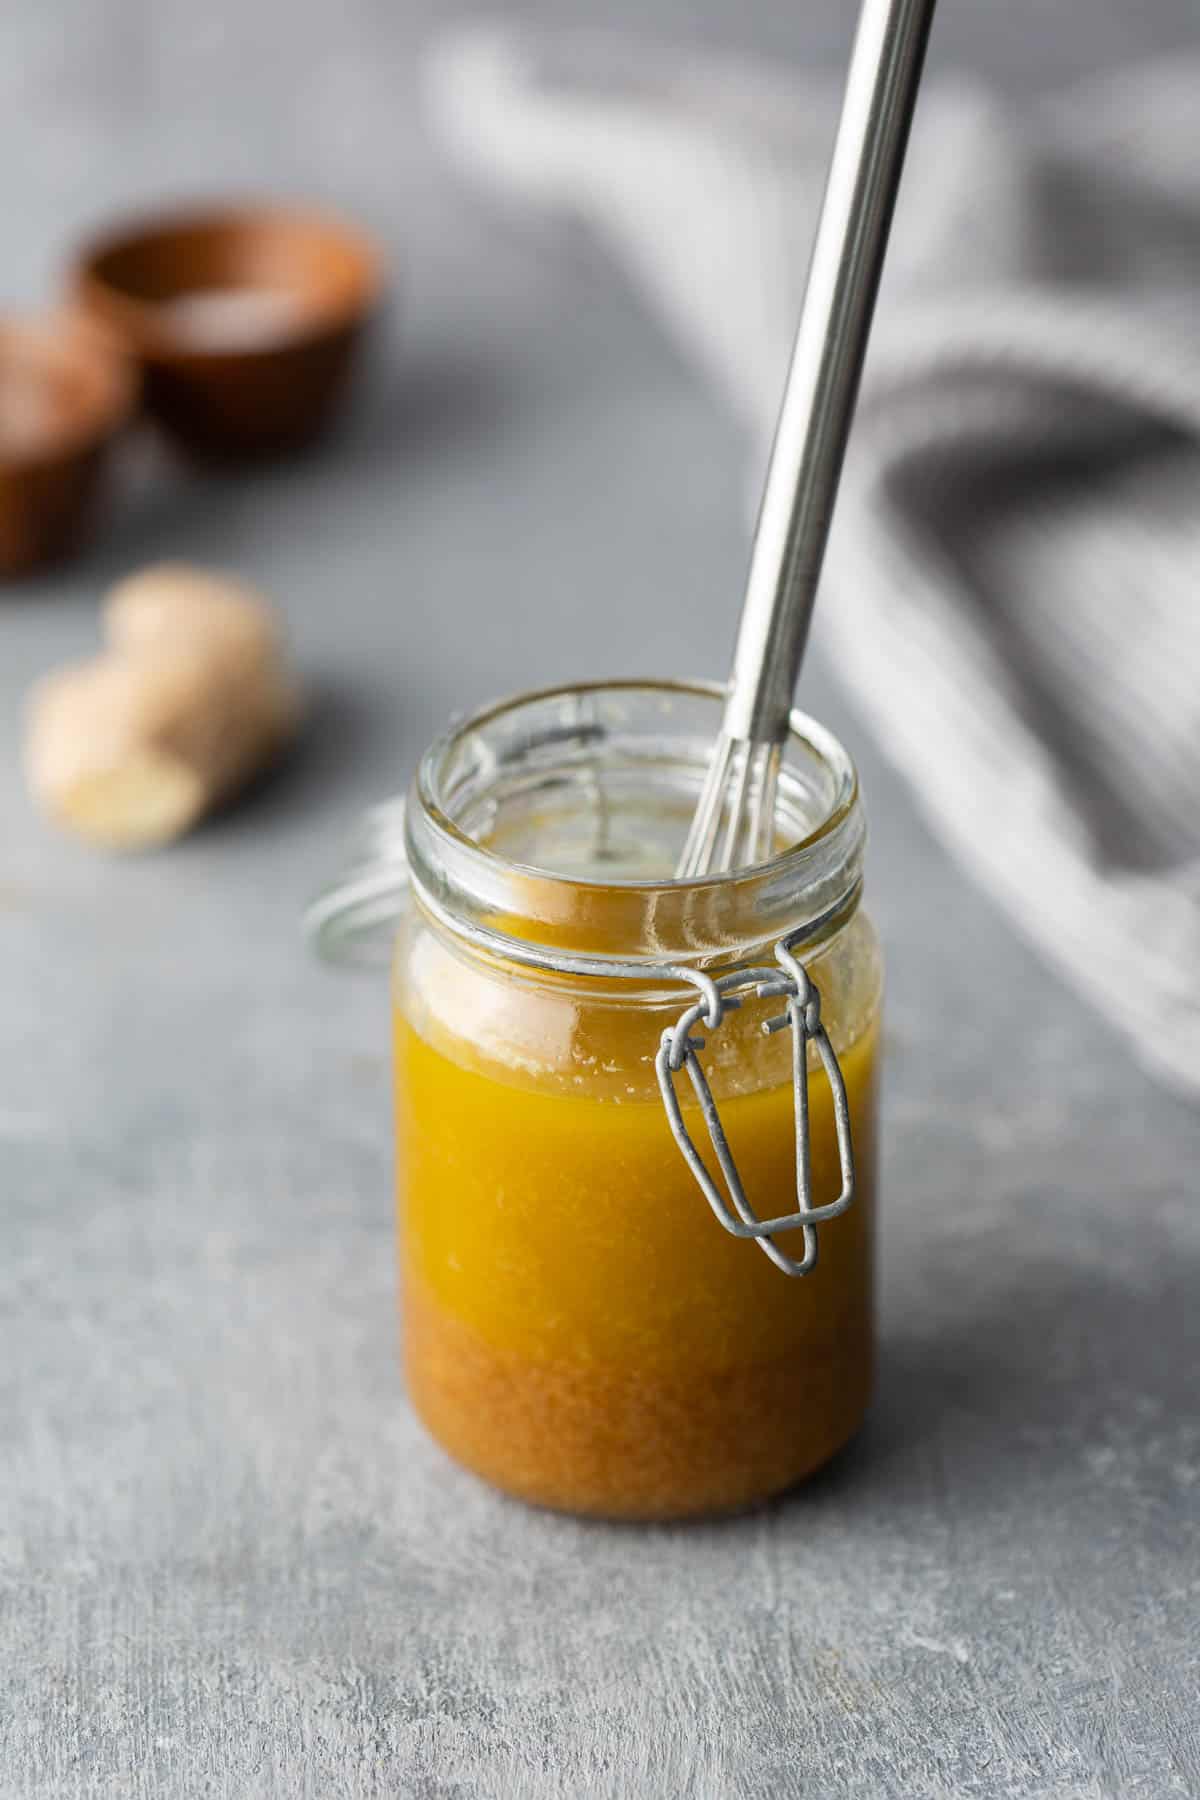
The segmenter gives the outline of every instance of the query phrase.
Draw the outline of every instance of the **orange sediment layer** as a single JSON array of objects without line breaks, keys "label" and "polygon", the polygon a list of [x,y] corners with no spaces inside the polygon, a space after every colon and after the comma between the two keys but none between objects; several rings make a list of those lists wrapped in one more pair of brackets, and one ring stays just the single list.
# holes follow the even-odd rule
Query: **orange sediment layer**
[{"label": "orange sediment layer", "polygon": [[847,1360],[846,1347],[805,1345],[793,1354],[721,1369],[654,1370],[646,1373],[604,1366],[546,1362],[488,1344],[409,1279],[405,1280],[405,1350],[410,1397],[427,1428],[457,1460],[501,1489],[536,1505],[611,1518],[666,1519],[736,1510],[778,1493],[809,1475],[851,1440],[871,1398],[874,1356],[869,1324],[849,1336],[853,1355]]}]

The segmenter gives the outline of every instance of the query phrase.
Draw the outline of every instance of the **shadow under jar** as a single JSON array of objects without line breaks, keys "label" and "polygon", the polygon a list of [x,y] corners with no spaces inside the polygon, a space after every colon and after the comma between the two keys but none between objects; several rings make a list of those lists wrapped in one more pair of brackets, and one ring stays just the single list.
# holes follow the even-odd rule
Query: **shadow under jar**
[{"label": "shadow under jar", "polygon": [[[778,854],[762,867],[685,883],[671,879],[719,717],[722,690],[697,684],[584,685],[518,698],[459,725],[425,755],[406,807],[408,898],[396,952],[394,998],[400,1252],[408,1390],[432,1435],[460,1462],[506,1491],[545,1506],[611,1517],[663,1519],[735,1509],[762,1500],[813,1472],[853,1436],[868,1405],[873,1373],[876,1060],[882,965],[876,936],[858,903],[865,829],[853,765],[838,743],[814,722],[794,714],[780,791]],[[819,1227],[819,1257],[810,1274],[789,1280],[752,1241],[730,1235],[711,1210],[671,1133],[654,1065],[663,1033],[697,997],[686,971],[718,976],[772,963],[775,943],[787,936],[812,979],[845,1085],[857,1173],[852,1205]],[[760,1219],[796,1211],[796,1162],[791,1031],[764,1032],[781,1003],[750,992],[707,1038],[701,1057],[749,1201]],[[810,1045],[808,1090],[813,1203],[836,1200],[841,1180],[832,1088]],[[699,1108],[682,1076],[683,1118],[697,1145],[709,1151]],[[583,959],[589,973],[530,965]]]}]

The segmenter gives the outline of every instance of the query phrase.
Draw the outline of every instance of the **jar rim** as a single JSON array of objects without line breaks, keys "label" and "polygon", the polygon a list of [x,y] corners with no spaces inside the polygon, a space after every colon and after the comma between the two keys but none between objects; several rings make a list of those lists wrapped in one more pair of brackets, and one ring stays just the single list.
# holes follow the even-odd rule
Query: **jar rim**
[{"label": "jar rim", "polygon": [[650,692],[698,696],[724,703],[727,688],[720,681],[646,678],[562,683],[509,695],[455,721],[434,739],[421,758],[413,785],[422,805],[437,829],[476,857],[524,873],[575,887],[624,888],[700,887],[727,885],[765,868],[774,868],[801,856],[837,830],[859,799],[858,772],[848,752],[832,732],[806,713],[794,708],[789,717],[789,741],[815,753],[839,781],[838,797],[828,813],[809,832],[765,863],[735,870],[684,878],[620,878],[590,880],[510,859],[463,831],[440,805],[434,786],[438,765],[470,733],[530,705],[584,695],[626,692]]},{"label": "jar rim", "polygon": [[854,909],[860,885],[865,827],[855,764],[834,733],[798,709],[792,713],[787,747],[823,773],[829,797],[809,829],[769,860],[753,867],[678,880],[673,877],[598,877],[517,860],[472,835],[454,816],[449,776],[456,756],[494,729],[538,708],[549,715],[557,706],[616,705],[641,699],[669,711],[675,702],[712,703],[712,742],[726,693],[723,684],[704,680],[644,679],[564,683],[496,700],[453,724],[435,739],[420,761],[411,790],[404,832],[410,875],[417,892],[444,923],[486,924],[489,936],[506,936],[515,942],[552,943],[563,949],[591,951],[603,944],[619,943],[621,960],[661,960],[665,949],[674,960],[704,965],[727,958],[734,947],[765,942],[808,924],[826,935]]}]

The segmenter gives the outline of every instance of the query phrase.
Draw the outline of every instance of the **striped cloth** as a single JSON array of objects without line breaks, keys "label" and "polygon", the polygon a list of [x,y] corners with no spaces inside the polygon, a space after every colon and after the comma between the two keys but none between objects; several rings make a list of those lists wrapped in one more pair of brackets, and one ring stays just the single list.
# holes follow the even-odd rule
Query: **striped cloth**
[{"label": "striped cloth", "polygon": [[[1128,1034],[1146,1065],[1197,1096],[1200,1092],[1200,64],[1177,58],[1016,111],[969,87],[930,86],[920,109],[826,570],[833,597],[817,614],[826,649],[944,841],[1096,1008]],[[524,201],[572,210],[601,229],[674,332],[762,440],[773,424],[830,142],[836,97],[791,75],[587,38],[545,39],[478,25],[442,41],[429,61],[429,95],[441,133],[478,174]]]}]

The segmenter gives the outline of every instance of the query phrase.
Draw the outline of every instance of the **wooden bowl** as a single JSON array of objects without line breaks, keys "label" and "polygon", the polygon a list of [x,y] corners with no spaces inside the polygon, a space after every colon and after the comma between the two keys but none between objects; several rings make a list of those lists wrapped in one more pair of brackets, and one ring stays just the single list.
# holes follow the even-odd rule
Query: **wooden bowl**
[{"label": "wooden bowl", "polygon": [[0,574],[16,574],[65,554],[77,545],[87,527],[111,443],[134,409],[137,390],[136,374],[110,347],[64,320],[33,321],[0,317]]},{"label": "wooden bowl", "polygon": [[118,229],[84,248],[69,272],[73,298],[86,317],[106,330],[141,365],[147,408],[184,444],[201,455],[252,456],[296,447],[316,437],[329,421],[346,385],[354,352],[383,288],[381,259],[372,244],[353,228],[313,212],[265,205],[178,212]]}]

